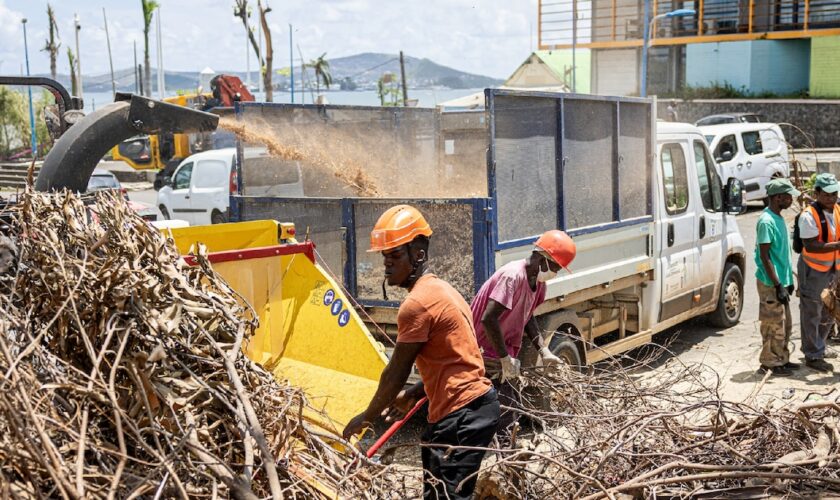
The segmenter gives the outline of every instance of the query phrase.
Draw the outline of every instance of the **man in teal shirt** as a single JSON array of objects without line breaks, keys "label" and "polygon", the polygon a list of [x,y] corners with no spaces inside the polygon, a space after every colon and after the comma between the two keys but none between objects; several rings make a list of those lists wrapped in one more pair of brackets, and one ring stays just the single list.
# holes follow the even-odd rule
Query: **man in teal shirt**
[{"label": "man in teal shirt", "polygon": [[762,369],[771,371],[777,375],[789,375],[800,366],[789,361],[790,353],[788,346],[792,328],[792,322],[789,301],[794,289],[790,245],[786,223],[781,215],[781,211],[790,207],[794,197],[801,195],[787,179],[773,179],[765,185],[769,203],[758,219],[755,256],[757,285],[760,304],[759,309],[760,330],[762,337],[762,348],[759,359]]}]

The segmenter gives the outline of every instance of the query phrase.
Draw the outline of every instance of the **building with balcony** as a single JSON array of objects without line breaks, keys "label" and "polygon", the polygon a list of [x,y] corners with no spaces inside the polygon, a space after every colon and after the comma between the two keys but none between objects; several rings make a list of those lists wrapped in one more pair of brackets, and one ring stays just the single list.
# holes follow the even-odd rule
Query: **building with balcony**
[{"label": "building with balcony", "polygon": [[[649,94],[676,92],[685,86],[702,87],[727,85],[755,94],[793,94],[806,91],[813,97],[840,97],[840,0],[698,0],[676,1],[650,0],[539,0],[539,49],[566,52],[585,50],[590,69],[590,84],[592,93],[610,95],[640,95],[642,59],[646,25],[649,30],[647,88]],[[679,9],[691,9],[695,14],[682,17],[656,18],[652,24],[644,21]]]}]

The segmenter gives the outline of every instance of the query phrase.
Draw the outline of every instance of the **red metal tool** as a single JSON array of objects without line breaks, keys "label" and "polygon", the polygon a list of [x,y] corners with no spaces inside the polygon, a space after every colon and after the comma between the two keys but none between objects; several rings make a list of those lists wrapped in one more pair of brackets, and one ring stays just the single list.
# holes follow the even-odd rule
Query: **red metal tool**
[{"label": "red metal tool", "polygon": [[427,402],[427,397],[423,396],[415,405],[403,418],[394,422],[366,452],[366,457],[369,458],[373,457],[376,453],[419,409],[421,406]]}]

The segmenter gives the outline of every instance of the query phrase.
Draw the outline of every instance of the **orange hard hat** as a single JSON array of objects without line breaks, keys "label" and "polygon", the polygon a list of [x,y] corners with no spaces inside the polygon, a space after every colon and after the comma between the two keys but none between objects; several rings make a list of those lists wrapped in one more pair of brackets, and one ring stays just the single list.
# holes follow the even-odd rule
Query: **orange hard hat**
[{"label": "orange hard hat", "polygon": [[411,242],[418,236],[431,236],[432,231],[428,223],[418,209],[408,205],[398,205],[388,209],[382,214],[371,232],[371,246],[368,252],[379,252],[395,248]]},{"label": "orange hard hat", "polygon": [[573,240],[564,232],[560,230],[549,230],[541,235],[535,244],[538,250],[546,254],[556,263],[568,271],[568,266],[574,259],[576,255],[576,246]]}]

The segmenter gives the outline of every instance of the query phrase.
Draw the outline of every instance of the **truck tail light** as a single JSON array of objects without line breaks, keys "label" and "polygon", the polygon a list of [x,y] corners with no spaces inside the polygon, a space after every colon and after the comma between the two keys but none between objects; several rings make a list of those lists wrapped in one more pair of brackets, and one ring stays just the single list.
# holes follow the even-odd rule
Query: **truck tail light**
[{"label": "truck tail light", "polygon": [[232,168],[230,173],[229,190],[230,194],[234,194],[237,193],[237,173],[235,169],[236,168]]}]

